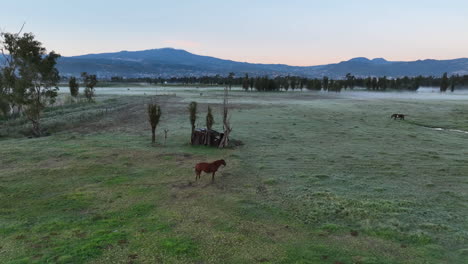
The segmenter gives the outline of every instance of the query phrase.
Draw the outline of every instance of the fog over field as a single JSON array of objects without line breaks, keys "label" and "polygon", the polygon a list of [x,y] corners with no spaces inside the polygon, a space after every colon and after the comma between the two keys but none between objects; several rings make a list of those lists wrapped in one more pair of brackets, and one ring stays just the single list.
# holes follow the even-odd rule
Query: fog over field
[{"label": "fog over field", "polygon": [[[375,92],[366,90],[362,88],[357,87],[352,90],[345,90],[335,94],[324,91],[313,91],[301,90],[281,92],[287,94],[294,93],[317,94],[340,98],[369,99],[408,99],[431,100],[468,100],[468,89],[458,89],[453,92],[441,93],[439,87],[421,87],[416,91],[395,91]],[[206,87],[180,86],[180,87],[147,86],[149,87],[134,86],[130,86],[124,87],[101,87],[95,88],[96,94],[101,95],[160,95],[194,93],[199,92],[206,95],[206,92],[211,91],[220,92],[224,90],[224,86]],[[234,93],[232,99],[238,103],[242,102],[242,97],[247,97],[242,93]],[[59,92],[63,94],[69,93],[69,87],[59,87]],[[232,92],[239,92],[243,90],[239,87],[233,87]],[[261,97],[261,94],[254,94],[252,96],[257,96]],[[203,95],[201,95],[199,99],[204,100]],[[282,95],[277,96],[281,97]]]}]

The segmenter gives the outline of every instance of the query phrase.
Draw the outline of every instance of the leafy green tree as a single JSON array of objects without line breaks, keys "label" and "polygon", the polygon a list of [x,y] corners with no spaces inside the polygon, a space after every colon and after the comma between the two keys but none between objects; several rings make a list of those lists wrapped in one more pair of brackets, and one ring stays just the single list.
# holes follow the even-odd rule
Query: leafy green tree
[{"label": "leafy green tree", "polygon": [[214,118],[212,112],[212,110],[210,106],[208,106],[208,110],[206,118],[206,130],[205,141],[205,145],[209,145],[211,140],[210,136],[211,134],[212,127],[214,123]]},{"label": "leafy green tree", "polygon": [[345,88],[349,88],[353,89],[355,85],[355,78],[356,80],[355,76],[351,75],[351,73],[347,73],[345,77],[346,79],[346,81],[344,86]]},{"label": "leafy green tree", "polygon": [[0,115],[7,116],[10,110],[10,104],[8,99],[8,95],[6,87],[4,86],[2,72],[0,72]]},{"label": "leafy green tree", "polygon": [[290,82],[290,86],[293,91],[296,87],[297,83],[297,81],[295,77],[291,77]]},{"label": "leafy green tree", "polygon": [[372,80],[372,89],[374,90],[378,89],[378,79],[375,77],[373,77]]},{"label": "leafy green tree", "polygon": [[43,110],[49,105],[54,103],[57,96],[59,78],[59,73],[55,66],[60,55],[52,51],[47,53],[41,42],[37,41],[32,33],[17,34],[7,33],[1,33],[2,41],[0,44],[0,49],[10,55],[6,57],[6,66],[2,68],[2,92],[8,95],[9,104],[15,106],[22,110],[26,117],[32,124],[32,132],[34,136],[41,136],[43,132],[40,125],[40,120]]},{"label": "leafy green tree", "polygon": [[455,76],[452,75],[450,78],[450,91],[453,92],[454,92],[456,84],[456,80]]},{"label": "leafy green tree", "polygon": [[326,76],[324,76],[322,80],[323,89],[326,91],[327,89],[328,91],[329,83],[329,78]]},{"label": "leafy green tree", "polygon": [[69,87],[71,96],[75,98],[78,96],[79,92],[79,85],[75,77],[71,77],[69,81]]},{"label": "leafy green tree", "polygon": [[378,77],[377,85],[378,89],[386,90],[388,81],[386,76],[384,76],[379,78]]},{"label": "leafy green tree", "polygon": [[446,92],[446,91],[449,86],[449,80],[447,76],[447,73],[444,73],[441,80],[440,87],[440,91],[442,92]]},{"label": "leafy green tree", "polygon": [[254,85],[255,84],[255,80],[252,76],[250,79],[250,90],[253,91]]},{"label": "leafy green tree", "polygon": [[232,72],[230,72],[228,76],[228,81],[227,79],[228,83],[229,89],[230,91],[233,83],[233,81],[235,74]]},{"label": "leafy green tree", "polygon": [[191,125],[191,142],[193,145],[194,134],[195,130],[195,126],[197,115],[197,102],[194,102],[194,101],[190,103],[188,108],[189,112],[189,117]]},{"label": "leafy green tree", "polygon": [[245,74],[245,76],[242,82],[242,86],[245,91],[248,91],[250,83],[248,74]]},{"label": "leafy green tree", "polygon": [[212,110],[210,106],[208,106],[208,110],[206,118],[206,128],[209,130],[211,130],[214,123],[214,118],[212,114]]},{"label": "leafy green tree", "polygon": [[282,88],[286,91],[288,91],[289,87],[289,77],[285,77],[287,78],[283,78],[282,84]]},{"label": "leafy green tree", "polygon": [[84,93],[85,97],[87,98],[88,102],[92,102],[94,99],[95,94],[94,93],[94,88],[97,84],[98,83],[96,75],[89,75],[88,73],[84,72],[81,75],[82,78],[84,83],[85,88]]},{"label": "leafy green tree", "polygon": [[161,111],[160,106],[154,103],[150,103],[147,108],[149,120],[151,126],[152,134],[152,142],[154,145],[155,141],[155,133],[157,126],[159,123],[161,115]]}]

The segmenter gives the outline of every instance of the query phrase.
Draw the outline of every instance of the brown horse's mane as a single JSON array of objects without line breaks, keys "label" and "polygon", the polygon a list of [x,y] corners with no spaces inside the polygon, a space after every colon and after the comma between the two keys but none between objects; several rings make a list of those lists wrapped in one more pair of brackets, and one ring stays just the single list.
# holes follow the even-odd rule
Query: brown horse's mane
[{"label": "brown horse's mane", "polygon": [[219,166],[218,167],[224,163],[226,162],[222,159],[221,160],[217,160],[211,163],[211,164],[215,165]]}]

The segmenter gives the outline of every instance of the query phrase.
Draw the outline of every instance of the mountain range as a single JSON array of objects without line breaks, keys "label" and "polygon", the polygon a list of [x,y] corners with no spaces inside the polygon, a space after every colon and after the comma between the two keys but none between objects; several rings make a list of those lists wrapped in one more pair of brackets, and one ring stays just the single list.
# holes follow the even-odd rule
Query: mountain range
[{"label": "mountain range", "polygon": [[291,75],[309,77],[317,77],[328,76],[334,78],[340,78],[349,73],[359,77],[376,76],[400,77],[405,76],[441,76],[445,71],[450,75],[456,74],[463,75],[468,74],[468,58],[464,58],[449,60],[435,60],[431,59],[412,61],[388,61],[382,58],[369,59],[362,57],[355,58],[337,63],[317,66],[292,66],[281,64],[261,64],[240,62],[193,54],[184,50],[169,48],[163,48],[139,51],[123,51],[112,53],[91,54],[71,57],[61,57],[58,62],[58,69],[63,76],[78,76],[82,71],[97,75],[102,78],[115,76],[128,77],[175,77],[188,76],[225,75],[233,71],[238,77],[247,73],[252,76],[258,76],[267,75],[271,76],[286,75]]}]

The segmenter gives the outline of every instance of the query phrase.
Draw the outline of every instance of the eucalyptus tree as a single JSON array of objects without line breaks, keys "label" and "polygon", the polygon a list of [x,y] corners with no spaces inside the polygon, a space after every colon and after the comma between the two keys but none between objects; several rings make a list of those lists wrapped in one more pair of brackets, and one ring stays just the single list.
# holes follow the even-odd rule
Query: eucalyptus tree
[{"label": "eucalyptus tree", "polygon": [[96,75],[90,75],[86,72],[83,72],[81,75],[85,87],[84,94],[88,101],[91,102],[94,100],[94,96],[95,96],[94,92],[94,88],[97,84],[97,79]]},{"label": "eucalyptus tree", "polygon": [[10,110],[10,105],[9,103],[7,90],[3,83],[3,76],[1,71],[0,73],[0,116],[7,116]]},{"label": "eucalyptus tree", "polygon": [[233,81],[235,74],[236,73],[230,72],[228,76],[228,81],[227,79],[228,83],[229,89],[230,91],[233,83]]},{"label": "eucalyptus tree", "polygon": [[7,64],[2,69],[2,93],[6,94],[3,99],[8,98],[10,105],[19,109],[23,112],[25,116],[32,124],[32,134],[35,136],[40,136],[44,133],[41,129],[40,121],[43,110],[49,105],[54,103],[56,99],[58,89],[57,84],[60,80],[59,71],[56,69],[57,59],[61,56],[53,51],[47,53],[46,49],[35,37],[32,33],[1,33],[1,38],[0,49]]},{"label": "eucalyptus tree", "polygon": [[76,98],[78,96],[79,92],[79,84],[76,79],[75,77],[71,77],[69,81],[69,83],[70,95],[74,98]]},{"label": "eucalyptus tree", "polygon": [[449,80],[447,76],[447,73],[444,73],[441,80],[440,87],[440,91],[442,92],[446,92],[446,91],[449,86]]},{"label": "eucalyptus tree", "polygon": [[322,85],[324,90],[328,90],[329,82],[329,78],[326,76],[324,76],[322,80]]},{"label": "eucalyptus tree", "polygon": [[454,92],[456,83],[456,79],[454,75],[453,74],[450,78],[450,91],[453,92]]},{"label": "eucalyptus tree", "polygon": [[245,74],[245,76],[242,82],[242,88],[246,91],[248,91],[250,83],[248,74]]}]

